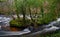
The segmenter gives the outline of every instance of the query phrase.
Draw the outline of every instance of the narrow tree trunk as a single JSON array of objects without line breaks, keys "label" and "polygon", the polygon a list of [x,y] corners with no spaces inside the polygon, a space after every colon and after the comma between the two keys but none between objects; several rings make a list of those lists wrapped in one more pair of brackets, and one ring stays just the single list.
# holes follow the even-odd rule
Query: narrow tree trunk
[{"label": "narrow tree trunk", "polygon": [[30,7],[29,8],[29,9],[31,20],[36,31],[37,28],[37,25],[35,21],[32,17],[32,15]]},{"label": "narrow tree trunk", "polygon": [[36,7],[35,18],[35,22],[37,22],[37,12],[38,12]]},{"label": "narrow tree trunk", "polygon": [[17,5],[17,0],[15,0],[16,12],[17,18],[20,19],[18,10]]},{"label": "narrow tree trunk", "polygon": [[42,18],[44,16],[44,12],[43,5],[41,7]]},{"label": "narrow tree trunk", "polygon": [[26,24],[25,21],[26,23],[25,16],[26,15],[25,12],[26,11],[24,7],[23,8],[23,12],[22,10],[23,18],[23,23]]},{"label": "narrow tree trunk", "polygon": [[26,9],[23,3],[21,6],[21,9],[23,17],[23,24],[27,24],[24,22],[26,22],[25,17],[26,13]]},{"label": "narrow tree trunk", "polygon": [[25,17],[26,14],[26,2],[25,4],[26,0],[23,0],[22,9],[23,19],[23,23],[26,24],[26,22],[25,18],[26,16]]},{"label": "narrow tree trunk", "polygon": [[29,11],[31,20],[33,21],[32,15],[30,7],[29,6]]},{"label": "narrow tree trunk", "polygon": [[35,17],[35,21],[34,19],[35,23],[35,27],[37,27],[37,22],[36,24],[37,20],[37,16],[36,18],[37,14],[37,9],[36,7]]}]

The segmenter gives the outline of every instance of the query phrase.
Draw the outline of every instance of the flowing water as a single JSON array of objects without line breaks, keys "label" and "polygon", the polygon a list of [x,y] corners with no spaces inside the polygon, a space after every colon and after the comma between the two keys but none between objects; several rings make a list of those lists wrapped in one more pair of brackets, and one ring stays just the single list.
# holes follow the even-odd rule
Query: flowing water
[{"label": "flowing water", "polygon": [[32,32],[28,29],[27,28],[21,31],[20,30],[20,29],[12,27],[11,28],[9,23],[12,19],[12,18],[8,16],[0,15],[0,36],[4,36],[11,35],[20,35],[29,33]]},{"label": "flowing water", "polygon": [[20,31],[20,29],[14,27],[10,27],[10,26],[9,22],[13,19],[11,17],[7,17],[2,15],[0,17],[0,31]]},{"label": "flowing water", "polygon": [[[20,29],[12,27],[10,27],[9,22],[13,19],[11,17],[7,17],[2,15],[0,15],[0,32],[1,34],[0,35],[7,35],[7,33],[10,35],[14,35],[12,34],[17,35],[18,33],[18,35],[26,33],[30,33],[31,31],[28,29],[24,29],[23,31],[19,31]],[[58,19],[56,23],[56,21],[49,23],[51,24],[45,25],[44,24],[45,27],[42,32],[43,32],[47,31],[45,32],[51,31],[55,29],[55,30],[60,28],[58,27],[55,27],[58,25],[59,26],[60,23],[59,22],[60,19]],[[40,31],[37,33],[33,33],[35,34],[42,33]],[[30,19],[29,16],[28,18]],[[55,24],[56,26],[54,26]],[[57,22],[58,22],[58,23],[57,24]],[[50,28],[50,26],[51,26],[51,27]],[[6,33],[6,31],[7,31],[7,32]],[[32,35],[33,35],[33,34],[32,33]]]}]

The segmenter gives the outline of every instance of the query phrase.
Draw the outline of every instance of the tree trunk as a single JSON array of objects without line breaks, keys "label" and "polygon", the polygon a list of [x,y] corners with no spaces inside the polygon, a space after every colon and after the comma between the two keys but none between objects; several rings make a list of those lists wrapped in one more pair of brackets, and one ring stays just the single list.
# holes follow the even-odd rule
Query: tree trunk
[{"label": "tree trunk", "polygon": [[30,7],[29,6],[29,11],[31,20],[33,21],[32,15]]},{"label": "tree trunk", "polygon": [[30,7],[29,6],[29,11],[31,20],[35,29],[37,28],[37,25],[35,21],[32,17],[32,15]]},{"label": "tree trunk", "polygon": [[18,10],[17,5],[17,0],[15,0],[16,12],[18,20],[19,19],[20,19]]}]

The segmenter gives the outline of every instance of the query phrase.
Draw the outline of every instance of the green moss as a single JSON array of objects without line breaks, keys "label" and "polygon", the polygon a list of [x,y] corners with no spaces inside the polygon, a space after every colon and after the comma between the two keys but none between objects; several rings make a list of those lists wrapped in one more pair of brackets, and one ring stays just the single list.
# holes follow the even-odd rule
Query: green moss
[{"label": "green moss", "polygon": [[20,22],[16,20],[11,20],[10,22],[10,26],[14,26],[18,27],[22,26],[22,22]]},{"label": "green moss", "polygon": [[27,24],[23,24],[23,19],[14,19],[16,20],[11,20],[10,22],[10,26],[15,27],[23,27],[28,26],[30,22],[29,23],[30,19],[29,21],[27,18],[25,23]]}]

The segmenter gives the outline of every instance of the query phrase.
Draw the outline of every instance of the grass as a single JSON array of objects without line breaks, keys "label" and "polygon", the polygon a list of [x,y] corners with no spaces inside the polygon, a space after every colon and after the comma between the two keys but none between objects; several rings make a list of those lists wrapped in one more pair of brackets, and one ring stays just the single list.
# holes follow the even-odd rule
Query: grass
[{"label": "grass", "polygon": [[40,35],[40,37],[60,37],[60,30],[58,30],[58,31],[50,33],[45,33],[47,34]]}]

